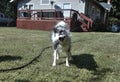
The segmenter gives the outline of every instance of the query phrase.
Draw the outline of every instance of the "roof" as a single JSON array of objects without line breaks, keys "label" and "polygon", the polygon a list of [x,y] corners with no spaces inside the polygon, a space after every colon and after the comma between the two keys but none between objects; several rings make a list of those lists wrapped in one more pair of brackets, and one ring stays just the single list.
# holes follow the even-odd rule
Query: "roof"
[{"label": "roof", "polygon": [[111,4],[108,4],[104,2],[100,2],[99,4],[105,9],[109,11],[111,11],[109,10],[113,7],[112,6]]},{"label": "roof", "polygon": [[19,2],[23,0],[11,0],[9,2],[11,3],[15,2]]},{"label": "roof", "polygon": [[107,10],[109,13],[112,7],[112,5],[105,2],[101,2],[94,0],[92,1],[95,2],[97,5],[106,10]]},{"label": "roof", "polygon": [[8,1],[11,3],[15,1],[13,0]]}]

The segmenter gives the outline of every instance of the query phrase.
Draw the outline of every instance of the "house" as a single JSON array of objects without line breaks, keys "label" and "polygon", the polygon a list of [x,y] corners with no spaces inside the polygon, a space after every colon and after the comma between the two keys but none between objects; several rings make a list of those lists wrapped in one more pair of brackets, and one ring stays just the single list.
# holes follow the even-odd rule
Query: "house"
[{"label": "house", "polygon": [[76,10],[80,12],[83,12],[84,14],[85,4],[86,3],[85,0],[75,0],[77,1],[71,0],[22,0],[18,5],[18,10],[24,9],[28,8],[26,9],[59,9],[57,8],[62,9],[72,9]]},{"label": "house", "polygon": [[[106,2],[107,3],[100,3],[95,0],[74,0],[76,1],[72,0],[21,0],[18,5],[18,11],[21,11],[28,12],[26,11],[25,10],[42,10],[49,9],[51,10],[56,9],[60,10],[61,9],[73,9],[79,12],[80,13],[84,14],[83,18],[87,20],[89,20],[89,18],[93,20],[94,22],[96,19],[100,19],[103,23],[106,23],[108,16],[107,18],[108,14],[109,10],[110,12],[111,5]],[[70,17],[70,11],[64,11],[63,14],[64,18]],[[21,13],[21,14],[18,12],[18,19],[22,16],[25,17],[23,16],[28,16],[24,13],[25,14]],[[51,15],[53,13],[49,12],[44,13],[47,15]],[[33,12],[31,13],[35,12],[34,13],[36,12],[38,14],[38,12],[35,11],[31,11]],[[20,26],[18,26],[19,24],[17,23],[18,28]],[[22,20],[17,20],[17,21],[21,21]],[[111,1],[109,0],[108,0],[109,2]],[[38,17],[38,15],[36,16]],[[21,22],[20,24],[22,24]],[[25,26],[24,24],[23,26]],[[34,16],[35,18],[35,15]]]},{"label": "house", "polygon": [[86,2],[85,14],[89,16],[92,20],[101,19],[101,22],[102,20],[105,24],[107,15],[109,13],[112,6],[110,3],[110,0],[106,0],[106,2],[100,2],[93,0],[88,0],[87,4]]},{"label": "house", "polygon": [[[27,9],[34,10],[39,10],[43,9],[41,10],[46,9],[73,9],[78,11],[84,13],[85,9],[85,0],[75,0],[77,1],[69,0],[22,0],[18,5],[18,10],[23,10]],[[64,11],[64,15],[66,18],[69,13],[69,12],[66,11],[65,13]]]}]

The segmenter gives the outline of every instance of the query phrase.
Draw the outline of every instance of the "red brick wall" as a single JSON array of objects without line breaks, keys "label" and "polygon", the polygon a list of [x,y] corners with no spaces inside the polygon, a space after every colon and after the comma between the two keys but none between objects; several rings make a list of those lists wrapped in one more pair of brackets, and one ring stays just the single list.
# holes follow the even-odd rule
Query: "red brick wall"
[{"label": "red brick wall", "polygon": [[[17,19],[17,28],[28,29],[42,30],[44,30],[48,31],[52,29],[58,21],[62,21],[60,20],[36,20],[22,19]],[[69,23],[71,22],[67,21],[68,24],[71,24]]]}]

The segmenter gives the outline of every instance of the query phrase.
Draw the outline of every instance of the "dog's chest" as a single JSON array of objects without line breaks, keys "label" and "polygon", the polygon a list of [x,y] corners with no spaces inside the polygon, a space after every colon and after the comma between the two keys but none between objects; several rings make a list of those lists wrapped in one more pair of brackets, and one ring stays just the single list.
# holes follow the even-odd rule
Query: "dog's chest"
[{"label": "dog's chest", "polygon": [[67,41],[63,42],[62,43],[60,42],[58,46],[58,48],[59,46],[61,50],[62,49],[64,51],[68,50],[70,46],[70,43]]}]

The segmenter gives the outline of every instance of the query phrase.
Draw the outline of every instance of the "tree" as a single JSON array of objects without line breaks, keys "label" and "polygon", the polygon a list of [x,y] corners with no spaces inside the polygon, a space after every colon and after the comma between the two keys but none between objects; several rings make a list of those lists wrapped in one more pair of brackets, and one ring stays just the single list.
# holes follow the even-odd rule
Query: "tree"
[{"label": "tree", "polygon": [[0,12],[6,14],[6,15],[15,19],[17,18],[17,9],[18,1],[20,0],[14,0],[14,1],[10,3],[10,0],[0,0]]},{"label": "tree", "polygon": [[118,17],[116,18],[120,19],[120,6],[119,8],[120,4],[120,1],[118,0],[111,0],[111,1],[113,8],[113,16]]},{"label": "tree", "polygon": [[10,0],[0,0],[0,12],[5,13],[7,13],[9,9],[9,5],[8,1]]},{"label": "tree", "polygon": [[[20,0],[12,0],[14,1],[10,3],[12,7],[14,14],[14,18],[17,19],[17,7]],[[9,0],[9,2],[10,2],[10,1]]]}]

